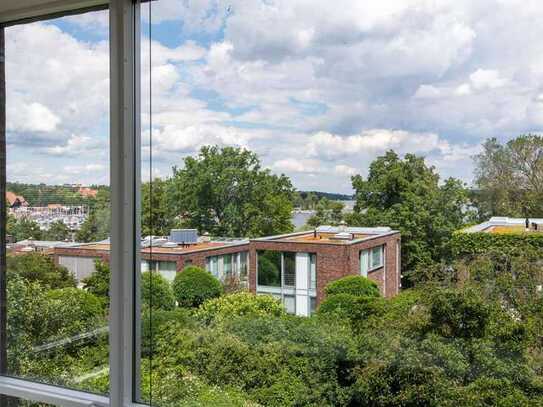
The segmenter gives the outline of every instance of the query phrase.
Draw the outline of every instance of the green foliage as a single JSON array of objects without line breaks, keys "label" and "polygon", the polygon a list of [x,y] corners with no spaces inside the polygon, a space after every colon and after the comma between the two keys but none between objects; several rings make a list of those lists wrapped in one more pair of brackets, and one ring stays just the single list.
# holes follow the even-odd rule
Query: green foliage
[{"label": "green foliage", "polygon": [[89,214],[77,232],[75,238],[76,241],[81,242],[92,242],[104,240],[109,237],[111,227],[110,190],[100,189],[93,201]]},{"label": "green foliage", "polygon": [[430,316],[430,329],[438,333],[443,337],[468,338],[481,338],[485,336],[490,320],[490,308],[477,291],[473,290],[458,291],[449,289],[450,290],[439,290],[432,295],[429,312]]},{"label": "green foliage", "polygon": [[173,289],[175,297],[179,306],[186,307],[198,307],[206,300],[220,296],[222,292],[222,285],[219,280],[203,269],[195,266],[189,266],[180,273],[177,274],[173,283]]},{"label": "green foliage", "polygon": [[344,204],[340,202],[336,201],[330,201],[323,197],[315,207],[316,211],[315,214],[310,217],[307,221],[307,225],[314,228],[323,225],[338,225],[343,221],[343,216]]},{"label": "green foliage", "polygon": [[269,170],[263,169],[256,154],[245,149],[229,147],[205,146],[201,150],[197,158],[190,157],[184,158],[184,165],[182,169],[175,168],[168,195],[171,200],[175,212],[181,215],[187,226],[197,228],[201,233],[208,232],[213,235],[238,237],[243,236],[264,236],[292,231],[291,216],[294,190],[289,179],[283,175],[279,176],[271,174]]},{"label": "green foliage", "polygon": [[352,178],[356,201],[355,212],[346,219],[349,224],[358,224],[366,226],[374,226],[385,225],[401,231],[402,237],[402,267],[404,271],[414,269],[416,265],[429,263],[450,257],[449,244],[452,234],[462,226],[467,215],[466,210],[468,202],[467,190],[461,181],[450,178],[441,183],[434,167],[427,166],[423,158],[407,153],[402,160],[394,151],[389,151],[383,156],[379,157],[371,163],[367,180],[358,175]]},{"label": "green foliage", "polygon": [[520,136],[509,141],[505,144],[500,144],[496,138],[487,139],[483,146],[483,151],[475,157],[475,184],[478,189],[475,197],[481,216],[485,221],[489,216],[543,217],[543,136],[529,134]]},{"label": "green foliage", "polygon": [[168,190],[170,181],[163,180],[159,178],[155,178],[152,183],[148,182],[142,184],[141,192],[142,196],[141,222],[142,232],[142,236],[156,235],[161,236],[169,236],[170,230],[180,226],[176,218],[173,207],[173,201],[169,199]]},{"label": "green foliage", "polygon": [[95,271],[88,277],[82,280],[83,288],[89,292],[101,298],[107,304],[109,304],[110,271],[109,264],[105,262],[99,260],[95,260]]},{"label": "green foliage", "polygon": [[54,261],[49,256],[34,252],[26,254],[7,256],[7,269],[9,274],[16,274],[30,282],[37,282],[50,288],[56,288],[75,287],[76,283],[75,279],[71,273],[65,267],[55,265]]},{"label": "green foliage", "polygon": [[156,342],[161,336],[164,330],[173,324],[179,327],[195,329],[196,324],[189,309],[181,308],[176,308],[172,310],[154,309],[144,306],[141,315],[141,348],[142,356],[145,357],[152,355],[154,346]]},{"label": "green foliage", "polygon": [[346,294],[354,296],[380,297],[380,292],[378,286],[374,281],[362,276],[347,276],[329,283],[325,288],[325,292],[327,296],[330,296],[340,294]]},{"label": "green foliage", "polygon": [[257,253],[258,257],[258,284],[265,286],[273,286],[277,287],[281,285],[281,252],[277,251],[260,251]]},{"label": "green foliage", "polygon": [[44,239],[54,241],[64,241],[69,239],[71,234],[68,228],[63,221],[56,221],[51,223],[48,230],[44,234]]},{"label": "green foliage", "polygon": [[458,232],[454,234],[450,244],[451,250],[455,257],[462,257],[468,255],[477,255],[494,252],[512,255],[520,255],[530,251],[539,252],[543,251],[543,234],[537,233],[520,233],[516,234],[510,233],[505,234],[491,233],[468,233]]},{"label": "green foliage", "polygon": [[20,241],[28,239],[33,240],[41,240],[43,236],[39,226],[36,222],[31,219],[24,217],[16,220],[13,216],[9,216],[7,224],[7,234],[8,234],[14,237],[16,241]]},{"label": "green foliage", "polygon": [[373,296],[358,296],[350,294],[342,293],[328,296],[320,305],[318,311],[320,316],[332,318],[338,318],[350,321],[354,329],[357,330],[361,322],[367,323],[367,319],[371,317],[376,317],[383,314],[385,305],[383,299]]},{"label": "green foliage", "polygon": [[281,316],[286,314],[283,306],[279,300],[267,295],[257,295],[247,292],[239,292],[232,294],[223,296],[219,298],[211,299],[203,303],[197,314],[204,321],[209,322],[213,320],[220,320],[236,316],[249,316],[253,317],[272,316]]},{"label": "green foliage", "polygon": [[141,290],[142,300],[144,305],[153,308],[165,310],[173,310],[175,307],[175,300],[172,288],[169,282],[159,274],[155,272],[145,272],[141,274]]}]

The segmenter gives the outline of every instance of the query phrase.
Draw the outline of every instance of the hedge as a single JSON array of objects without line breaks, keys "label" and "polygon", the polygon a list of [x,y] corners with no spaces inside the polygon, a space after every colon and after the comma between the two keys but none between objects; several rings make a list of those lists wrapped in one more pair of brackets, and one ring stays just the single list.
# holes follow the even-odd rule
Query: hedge
[{"label": "hedge", "polygon": [[526,233],[512,234],[497,234],[481,232],[474,233],[456,232],[453,236],[450,242],[452,253],[455,257],[459,257],[469,255],[477,255],[492,252],[498,252],[510,255],[520,255],[528,252],[537,251],[541,252],[543,249],[543,234],[535,233],[530,234]]}]

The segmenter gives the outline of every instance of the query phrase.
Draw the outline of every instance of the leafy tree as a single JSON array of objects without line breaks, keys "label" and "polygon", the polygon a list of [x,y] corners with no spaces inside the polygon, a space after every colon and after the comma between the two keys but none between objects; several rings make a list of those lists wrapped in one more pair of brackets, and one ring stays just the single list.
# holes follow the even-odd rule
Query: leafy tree
[{"label": "leafy tree", "polygon": [[111,216],[109,207],[91,210],[88,216],[85,220],[76,234],[75,240],[79,242],[92,242],[104,240],[108,237],[110,232]]},{"label": "leafy tree", "polygon": [[263,169],[256,154],[245,149],[229,147],[206,146],[202,148],[197,157],[188,157],[184,159],[184,168],[180,169],[175,167],[169,195],[176,213],[180,214],[185,225],[196,228],[201,232],[208,232],[213,235],[237,237],[270,235],[292,231],[291,215],[294,190],[289,179],[283,175],[279,176],[271,174],[269,170]]},{"label": "leafy tree", "polygon": [[255,317],[264,316],[280,316],[285,315],[285,310],[280,301],[268,295],[257,295],[247,292],[240,292],[208,300],[204,302],[198,311],[198,316],[208,322],[216,319],[220,320],[226,318],[231,318],[235,316],[251,316]]},{"label": "leafy tree", "polygon": [[163,180],[159,178],[155,178],[151,183],[147,182],[142,185],[142,203],[141,218],[142,236],[152,235],[165,236],[169,235],[170,230],[179,226],[179,222],[176,219],[173,209],[172,201],[168,196],[170,181]]},{"label": "leafy tree", "polygon": [[8,230],[13,237],[14,235],[15,241],[20,241],[28,239],[37,240],[42,240],[42,232],[39,226],[36,222],[31,219],[24,217],[18,219],[14,222],[8,220]]},{"label": "leafy tree", "polygon": [[7,270],[10,275],[16,274],[22,278],[30,282],[37,282],[45,286],[53,289],[57,288],[76,287],[76,282],[74,277],[64,266],[57,266],[49,256],[39,253],[33,252],[28,254],[16,255],[7,257]]},{"label": "leafy tree", "polygon": [[89,292],[101,298],[108,304],[109,302],[110,273],[109,264],[96,259],[95,264],[95,271],[91,275],[86,278],[82,280],[83,288]]},{"label": "leafy tree", "polygon": [[219,297],[222,292],[222,286],[219,280],[202,268],[194,266],[188,266],[181,273],[177,273],[173,283],[173,288],[174,294],[179,306],[186,307],[197,307],[209,299]]},{"label": "leafy tree", "polygon": [[367,180],[358,174],[352,178],[356,200],[355,211],[348,219],[348,223],[369,226],[389,226],[400,231],[402,235],[402,262],[403,270],[413,270],[417,264],[426,264],[450,256],[448,244],[453,232],[461,227],[465,220],[468,201],[466,188],[461,181],[451,178],[447,179],[440,185],[438,175],[433,167],[428,167],[423,158],[408,153],[402,160],[394,151],[389,151],[383,156],[379,157],[371,163]]},{"label": "leafy tree", "polygon": [[325,292],[327,296],[331,296],[341,294],[346,294],[361,297],[380,297],[380,292],[378,286],[374,281],[362,276],[347,276],[329,283],[325,288]]},{"label": "leafy tree", "polygon": [[496,138],[487,139],[483,146],[483,151],[474,157],[475,165],[475,184],[478,190],[475,196],[482,217],[496,216],[539,217],[543,216],[543,136],[529,134],[517,137],[504,144],[500,144]]},{"label": "leafy tree", "polygon": [[66,240],[70,238],[70,231],[63,221],[55,221],[50,225],[48,230],[44,233],[44,237],[48,240],[58,241],[62,241]]},{"label": "leafy tree", "polygon": [[170,283],[159,274],[155,272],[144,272],[141,276],[141,292],[142,300],[144,305],[152,308],[161,309],[166,311],[175,309],[175,300]]},{"label": "leafy tree", "polygon": [[307,222],[307,225],[313,227],[317,227],[321,225],[338,225],[342,222],[343,218],[343,214],[344,204],[338,201],[331,201],[326,198],[322,198],[316,206],[316,210],[315,214],[310,217]]}]

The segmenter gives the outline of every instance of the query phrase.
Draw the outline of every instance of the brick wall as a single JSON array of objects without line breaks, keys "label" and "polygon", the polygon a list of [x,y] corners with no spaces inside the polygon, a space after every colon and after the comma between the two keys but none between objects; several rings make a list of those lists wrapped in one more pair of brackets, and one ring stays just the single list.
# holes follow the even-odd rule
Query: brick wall
[{"label": "brick wall", "polygon": [[360,251],[385,244],[385,267],[369,273],[368,277],[377,283],[383,295],[390,298],[399,292],[399,283],[400,273],[398,268],[399,262],[397,255],[396,245],[400,240],[400,233],[396,233],[374,238],[351,244],[306,243],[282,240],[256,241],[250,241],[249,284],[251,291],[256,292],[257,278],[257,250],[267,250],[316,253],[317,287],[317,305],[324,299],[324,289],[328,283],[348,275],[359,275],[360,265],[359,255]]}]

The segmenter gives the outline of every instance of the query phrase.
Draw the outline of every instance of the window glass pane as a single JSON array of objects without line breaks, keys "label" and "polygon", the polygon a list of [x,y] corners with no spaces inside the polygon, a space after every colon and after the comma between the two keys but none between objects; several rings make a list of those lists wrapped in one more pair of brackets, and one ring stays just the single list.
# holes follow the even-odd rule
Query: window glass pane
[{"label": "window glass pane", "polygon": [[26,379],[99,393],[109,392],[109,370],[108,347],[110,198],[109,175],[109,50],[108,11],[96,11],[83,14],[12,26],[5,29],[6,44],[7,172],[6,198],[7,204],[7,335],[8,375]]},{"label": "window glass pane", "polygon": [[258,257],[258,285],[265,286],[281,287],[281,252],[273,251],[259,251],[257,255]]},{"label": "window glass pane", "polygon": [[296,287],[296,253],[290,252],[284,252],[283,255],[284,279],[284,283],[285,287]]},{"label": "window glass pane", "polygon": [[310,288],[312,289],[316,289],[317,280],[316,263],[316,255],[314,254],[310,254]]},{"label": "window glass pane", "polygon": [[290,314],[295,314],[296,312],[296,300],[295,296],[284,296],[283,301],[286,311]]},{"label": "window glass pane", "polygon": [[378,246],[380,247],[376,247],[371,250],[371,260],[370,258],[371,263],[371,267],[372,269],[381,267],[382,266],[382,262],[383,246]]}]

